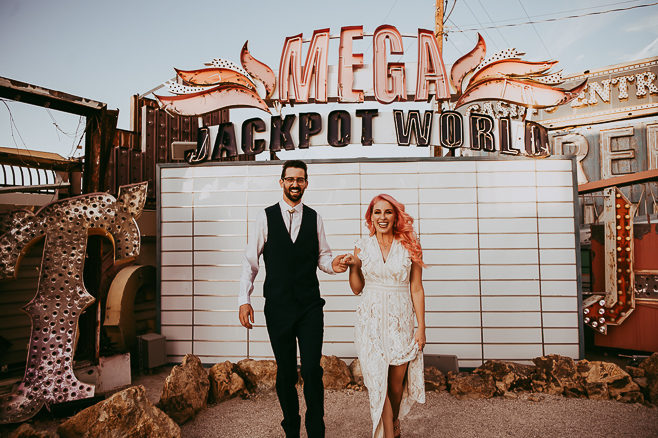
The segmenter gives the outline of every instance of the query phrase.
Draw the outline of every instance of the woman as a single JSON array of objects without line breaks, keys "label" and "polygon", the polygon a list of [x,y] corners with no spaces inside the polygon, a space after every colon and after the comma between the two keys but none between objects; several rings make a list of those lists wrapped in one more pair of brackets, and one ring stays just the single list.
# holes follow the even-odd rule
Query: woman
[{"label": "woman", "polygon": [[[373,198],[365,214],[365,219],[370,235],[357,241],[353,256],[349,254],[342,260],[350,266],[349,282],[353,293],[357,295],[363,291],[363,298],[357,309],[357,319],[355,325],[355,342],[365,383],[369,394],[374,437],[400,437],[399,418],[407,413],[414,402],[424,403],[425,399],[422,351],[425,345],[424,290],[422,284],[422,249],[412,226],[413,218],[405,212],[404,206],[389,195],[381,194]],[[414,312],[419,327],[414,333]]]}]

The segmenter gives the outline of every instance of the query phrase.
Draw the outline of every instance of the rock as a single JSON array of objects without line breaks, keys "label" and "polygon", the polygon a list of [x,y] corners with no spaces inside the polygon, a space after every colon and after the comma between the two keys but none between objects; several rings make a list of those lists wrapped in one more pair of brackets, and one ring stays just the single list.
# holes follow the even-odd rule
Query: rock
[{"label": "rock", "polygon": [[364,385],[363,376],[361,369],[360,362],[358,358],[353,360],[349,367],[348,367],[352,376],[352,382],[353,382],[358,385],[362,386]]},{"label": "rock", "polygon": [[540,394],[532,393],[534,394],[530,394],[527,398],[527,400],[534,402],[540,402],[544,400],[545,398],[545,396]]},{"label": "rock", "polygon": [[564,395],[568,397],[583,397],[586,393],[583,382],[583,379],[577,371],[575,363],[572,358],[558,355],[549,355],[533,359],[536,369],[532,376],[531,388],[535,392],[544,392],[549,394]]},{"label": "rock", "polygon": [[213,401],[217,403],[231,398],[235,396],[246,392],[246,387],[244,379],[237,374],[234,369],[236,366],[229,361],[215,364],[209,371],[210,387],[210,391]]},{"label": "rock", "polygon": [[323,369],[323,384],[325,389],[344,389],[349,384],[352,379],[350,371],[345,362],[335,356],[324,356],[323,354],[320,363]]},{"label": "rock", "polygon": [[9,438],[56,438],[59,436],[57,433],[49,431],[41,431],[34,429],[29,423],[25,423],[21,425],[10,434],[9,433]]},{"label": "rock", "polygon": [[502,392],[517,390],[531,391],[532,377],[536,370],[535,366],[495,360],[489,360],[473,372],[482,375],[487,374],[491,375],[495,382],[498,389]]},{"label": "rock", "polygon": [[448,372],[447,383],[450,393],[458,399],[474,399],[491,398],[498,392],[493,379],[489,374],[482,375],[478,374],[462,373]]},{"label": "rock", "polygon": [[175,366],[165,381],[161,397],[157,405],[161,409],[180,425],[195,416],[197,412],[206,407],[210,385],[207,371],[206,371],[198,357],[188,353],[184,358],[181,365]]},{"label": "rock", "polygon": [[644,370],[647,381],[647,401],[658,405],[658,352],[654,352],[651,356],[643,361],[643,362],[638,366]]},{"label": "rock", "polygon": [[643,396],[638,385],[631,379],[630,375],[617,365],[609,362],[580,360],[577,366],[578,373],[583,377],[585,391],[588,397],[592,399],[605,399],[610,398],[621,401],[630,402],[643,401]]},{"label": "rock", "polygon": [[144,387],[140,385],[128,388],[113,395],[108,399],[87,408],[60,424],[57,431],[62,438],[86,437],[86,438],[119,436],[129,438],[147,437],[178,438],[182,436],[179,426],[169,417],[148,400]]},{"label": "rock", "polygon": [[446,376],[439,370],[433,366],[427,366],[424,371],[425,387],[426,391],[442,391],[447,389],[446,380]]},{"label": "rock", "polygon": [[642,367],[627,366],[626,368],[626,372],[633,378],[638,378],[645,377],[645,371]]},{"label": "rock", "polygon": [[237,369],[243,379],[244,379],[248,389],[254,391],[270,391],[275,390],[277,369],[276,362],[273,360],[262,360],[258,361],[250,359],[243,359],[237,363]]}]

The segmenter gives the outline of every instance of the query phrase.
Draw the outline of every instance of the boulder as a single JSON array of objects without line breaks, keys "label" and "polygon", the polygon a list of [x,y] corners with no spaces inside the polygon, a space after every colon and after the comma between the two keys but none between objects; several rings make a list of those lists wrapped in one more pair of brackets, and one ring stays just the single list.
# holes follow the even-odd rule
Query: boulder
[{"label": "boulder", "polygon": [[108,399],[87,408],[60,424],[57,431],[62,438],[71,438],[84,436],[86,438],[118,436],[128,438],[148,437],[177,438],[181,437],[180,427],[169,417],[149,401],[144,387],[140,385],[128,388],[113,395]]},{"label": "boulder", "polygon": [[646,392],[648,401],[654,404],[658,404],[658,352],[654,352],[651,356],[643,361],[639,366],[639,367],[643,369],[647,380],[647,388]]},{"label": "boulder", "polygon": [[425,385],[425,391],[442,391],[447,389],[446,380],[446,376],[439,370],[433,366],[425,367],[424,373]]},{"label": "boulder", "polygon": [[236,364],[238,372],[245,381],[248,389],[254,391],[270,391],[275,390],[277,369],[276,362],[273,360],[262,360],[258,361],[250,359],[243,359]]},{"label": "boulder", "polygon": [[180,424],[184,423],[195,416],[197,412],[206,407],[210,385],[208,375],[200,360],[197,356],[188,353],[184,358],[181,365],[175,366],[165,381],[161,396],[157,406],[170,416],[173,420]]},{"label": "boulder", "polygon": [[488,374],[493,378],[499,391],[503,393],[516,390],[531,391],[532,377],[536,370],[536,366],[503,361],[494,360],[490,360],[474,370],[474,373],[482,375]]},{"label": "boulder", "polygon": [[346,363],[337,357],[335,356],[325,356],[323,355],[321,359],[320,364],[323,369],[323,384],[325,389],[343,389],[352,381],[352,376]]},{"label": "boulder", "polygon": [[487,374],[483,375],[477,374],[448,372],[447,383],[450,394],[459,399],[474,399],[491,398],[498,392],[493,378]]},{"label": "boulder", "polygon": [[364,386],[363,376],[361,368],[359,359],[357,358],[352,361],[348,368],[352,376],[352,382],[360,386]]},{"label": "boulder", "polygon": [[616,364],[607,362],[580,360],[577,365],[578,372],[582,377],[584,381],[584,387],[588,397],[594,399],[605,399],[609,398],[621,401],[631,402],[644,401],[639,387],[632,379],[630,375]]},{"label": "boulder", "polygon": [[542,392],[550,394],[563,395],[569,397],[584,397],[586,393],[581,375],[577,371],[575,362],[572,358],[558,355],[549,355],[532,359],[536,366],[535,371],[532,376],[531,388],[535,392]]},{"label": "boulder", "polygon": [[42,431],[34,429],[31,425],[27,423],[23,423],[9,435],[9,438],[56,438],[59,436],[56,432],[50,431]]},{"label": "boulder", "polygon": [[215,364],[209,371],[210,387],[210,391],[213,401],[217,403],[231,398],[235,396],[246,392],[245,381],[235,371],[235,365],[229,361]]},{"label": "boulder", "polygon": [[626,372],[633,378],[641,378],[645,377],[645,372],[643,368],[639,367],[631,366],[627,366],[626,368]]}]

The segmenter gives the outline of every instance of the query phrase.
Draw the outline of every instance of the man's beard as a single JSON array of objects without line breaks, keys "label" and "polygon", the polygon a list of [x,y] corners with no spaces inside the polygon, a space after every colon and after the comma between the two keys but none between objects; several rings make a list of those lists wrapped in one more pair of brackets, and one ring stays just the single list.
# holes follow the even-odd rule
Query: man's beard
[{"label": "man's beard", "polygon": [[293,193],[291,193],[291,188],[287,188],[289,189],[283,191],[285,195],[290,201],[295,202],[301,200],[304,190],[301,188],[297,189],[300,191]]}]

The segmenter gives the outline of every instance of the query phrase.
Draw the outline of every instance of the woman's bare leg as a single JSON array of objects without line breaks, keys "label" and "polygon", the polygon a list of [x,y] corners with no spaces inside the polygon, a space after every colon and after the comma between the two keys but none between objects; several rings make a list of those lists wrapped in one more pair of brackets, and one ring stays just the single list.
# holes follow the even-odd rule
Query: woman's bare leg
[{"label": "woman's bare leg", "polygon": [[390,401],[388,396],[386,396],[381,418],[384,432],[384,438],[394,438],[393,423],[393,415]]},{"label": "woman's bare leg", "polygon": [[408,363],[396,366],[389,366],[388,387],[388,398],[390,401],[392,413],[392,421],[396,421],[398,417],[402,398]]}]

